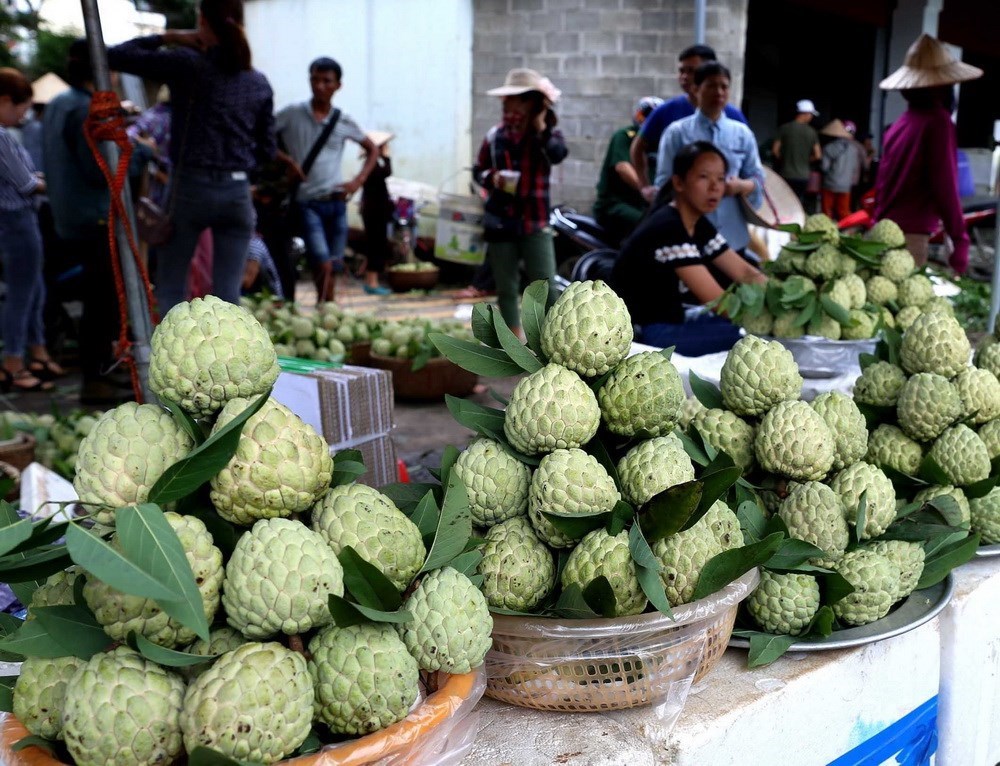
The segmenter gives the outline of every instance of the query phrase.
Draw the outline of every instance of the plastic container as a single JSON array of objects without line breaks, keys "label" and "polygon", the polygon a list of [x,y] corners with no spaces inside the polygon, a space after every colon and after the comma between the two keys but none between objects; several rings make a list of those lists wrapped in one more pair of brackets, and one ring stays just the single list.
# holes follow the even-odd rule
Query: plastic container
[{"label": "plastic container", "polygon": [[399,399],[419,401],[431,401],[442,400],[446,394],[457,396],[465,396],[472,392],[478,380],[478,376],[460,367],[444,357],[436,357],[429,360],[425,366],[415,372],[412,368],[413,360],[370,353],[366,364],[371,367],[388,370],[392,373],[394,395]]},{"label": "plastic container", "polygon": [[483,235],[483,203],[478,197],[467,195],[458,195],[441,192],[438,197],[439,209],[437,223],[434,255],[436,259],[470,265],[478,265],[483,263],[485,258],[485,243]]},{"label": "plastic container", "polygon": [[865,353],[873,354],[878,342],[877,338],[862,340],[834,340],[813,336],[806,336],[802,338],[784,338],[766,337],[765,340],[776,340],[791,352],[802,376],[808,378],[825,378],[834,377],[850,371],[859,369],[859,355]]},{"label": "plastic container", "polygon": [[488,680],[486,696],[508,703],[534,709],[567,712],[594,712],[652,705],[656,718],[674,720],[683,707],[691,684],[706,675],[722,656],[730,639],[739,604],[755,590],[760,579],[756,568],[709,597],[673,609],[673,619],[658,612],[631,617],[585,620],[534,618],[494,615],[493,647],[486,657]]},{"label": "plastic container", "polygon": [[[479,716],[475,709],[485,690],[485,674],[482,666],[471,673],[460,675],[435,674],[432,679],[440,678],[440,683],[429,684],[434,690],[404,719],[376,733],[351,741],[326,747],[318,753],[280,762],[290,766],[433,766],[459,763],[471,748],[479,727]],[[40,748],[30,747],[14,752],[13,746],[29,732],[11,714],[0,714],[0,762],[6,766],[57,766],[62,763]]]}]

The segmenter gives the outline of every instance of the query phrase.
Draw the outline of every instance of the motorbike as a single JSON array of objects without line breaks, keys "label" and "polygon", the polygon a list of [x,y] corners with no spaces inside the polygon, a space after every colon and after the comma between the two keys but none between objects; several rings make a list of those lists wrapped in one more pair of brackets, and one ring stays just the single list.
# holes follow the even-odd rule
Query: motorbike
[{"label": "motorbike", "polygon": [[571,207],[557,204],[550,212],[549,224],[555,233],[554,243],[556,254],[557,278],[565,283],[590,279],[607,279],[618,253],[618,244],[594,218],[579,213]]}]

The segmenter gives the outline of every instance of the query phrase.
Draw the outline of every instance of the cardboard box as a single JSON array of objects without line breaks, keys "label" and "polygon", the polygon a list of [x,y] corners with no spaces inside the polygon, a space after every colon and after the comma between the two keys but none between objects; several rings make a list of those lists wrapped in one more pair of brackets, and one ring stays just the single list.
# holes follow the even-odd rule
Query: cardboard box
[{"label": "cardboard box", "polygon": [[[390,435],[382,435],[353,445],[350,449],[360,450],[367,472],[358,478],[357,482],[376,488],[398,481],[398,471],[395,445]],[[343,448],[331,448],[331,455],[339,452]]]},{"label": "cardboard box", "polygon": [[318,431],[334,449],[353,447],[374,437],[388,434],[392,427],[393,411],[393,395],[391,374],[387,371],[364,367],[345,366],[337,368],[316,370],[308,372],[281,372],[273,390],[274,398],[286,406]]}]

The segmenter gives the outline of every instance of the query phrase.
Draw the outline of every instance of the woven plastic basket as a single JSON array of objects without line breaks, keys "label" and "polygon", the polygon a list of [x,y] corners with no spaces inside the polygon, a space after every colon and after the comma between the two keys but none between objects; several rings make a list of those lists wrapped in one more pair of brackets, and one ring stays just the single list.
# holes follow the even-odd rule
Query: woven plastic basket
[{"label": "woven plastic basket", "polygon": [[[459,763],[471,748],[479,728],[478,713],[474,710],[485,689],[485,673],[481,667],[465,675],[433,674],[429,686],[429,694],[406,718],[376,733],[336,745],[327,746],[317,753],[280,762],[286,766],[416,766]],[[7,766],[58,766],[62,763],[40,748],[28,747],[15,751],[12,747],[29,733],[22,724],[10,714],[0,714],[0,764]]]},{"label": "woven plastic basket", "polygon": [[534,618],[494,615],[493,647],[485,659],[488,674],[487,697],[533,709],[569,712],[596,712],[655,704],[679,713],[691,684],[708,673],[723,655],[731,635],[739,603],[754,591],[760,579],[756,568],[711,596],[673,610],[674,620],[658,612],[625,618],[584,620]]}]

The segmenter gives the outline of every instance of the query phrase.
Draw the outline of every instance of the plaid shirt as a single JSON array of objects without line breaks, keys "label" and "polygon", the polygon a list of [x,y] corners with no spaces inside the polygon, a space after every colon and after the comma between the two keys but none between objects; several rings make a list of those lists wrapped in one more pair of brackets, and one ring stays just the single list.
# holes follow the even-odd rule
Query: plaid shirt
[{"label": "plaid shirt", "polygon": [[562,134],[558,129],[547,130],[541,133],[526,133],[515,143],[508,130],[501,124],[490,129],[480,148],[476,164],[473,171],[476,181],[489,191],[493,191],[492,176],[499,169],[519,170],[521,174],[518,184],[517,208],[522,220],[524,234],[530,234],[543,229],[548,225],[550,174],[552,166],[562,161],[569,154]]}]

